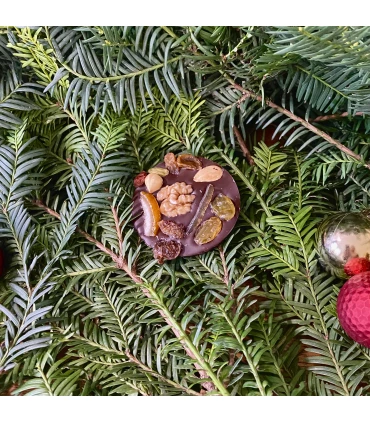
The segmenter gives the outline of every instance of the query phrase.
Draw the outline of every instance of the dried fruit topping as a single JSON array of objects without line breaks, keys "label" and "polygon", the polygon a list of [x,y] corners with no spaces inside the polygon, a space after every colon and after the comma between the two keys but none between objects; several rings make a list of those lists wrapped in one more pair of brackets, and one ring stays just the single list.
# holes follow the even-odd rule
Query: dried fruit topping
[{"label": "dried fruit topping", "polygon": [[185,234],[185,226],[181,224],[179,224],[173,221],[167,220],[161,220],[159,223],[159,227],[163,234],[170,236],[174,238],[180,239],[184,238]]},{"label": "dried fruit topping", "polygon": [[145,184],[149,193],[152,193],[159,190],[162,186],[163,185],[163,181],[162,177],[157,174],[148,174],[145,179]]},{"label": "dried fruit topping", "polygon": [[168,175],[169,174],[169,170],[164,168],[156,167],[148,170],[148,173],[151,174],[156,174],[162,177],[164,177]]},{"label": "dried fruit topping", "polygon": [[188,227],[187,231],[187,235],[194,231],[200,224],[202,221],[205,213],[212,199],[214,191],[214,188],[212,184],[209,184],[207,187],[205,192],[199,204],[198,210],[196,212],[193,218]]},{"label": "dried fruit topping", "polygon": [[193,179],[196,182],[212,182],[220,179],[221,178],[223,173],[223,169],[217,166],[211,165],[212,166],[207,166],[200,170],[196,173]]},{"label": "dried fruit topping", "polygon": [[177,163],[180,168],[184,168],[194,170],[198,170],[202,168],[202,164],[200,160],[196,157],[190,154],[182,154],[177,156]]},{"label": "dried fruit topping", "polygon": [[144,214],[144,234],[147,236],[156,236],[159,230],[159,226],[158,223],[161,219],[161,215],[159,207],[157,201],[154,196],[150,193],[141,190],[141,202]]},{"label": "dried fruit topping", "polygon": [[147,175],[147,172],[143,171],[142,170],[134,179],[134,185],[136,188],[144,185],[145,179]]},{"label": "dried fruit topping", "polygon": [[225,195],[220,193],[212,202],[211,205],[212,212],[219,218],[222,220],[228,221],[232,219],[234,217],[235,213],[235,207],[231,199]]},{"label": "dried fruit topping", "polygon": [[177,182],[177,183],[164,187],[158,192],[157,197],[158,201],[163,201],[160,206],[160,210],[162,214],[168,217],[174,217],[188,213],[191,209],[191,205],[195,198],[195,195],[190,194],[193,190],[192,186],[188,185],[184,182]]},{"label": "dried fruit topping", "polygon": [[154,257],[161,265],[165,260],[172,260],[178,257],[180,253],[181,249],[181,244],[174,240],[159,240],[155,245],[153,249]]},{"label": "dried fruit topping", "polygon": [[179,172],[179,167],[177,163],[175,155],[173,153],[169,153],[164,156],[164,160],[166,168],[168,169],[171,174],[173,174],[177,175]]},{"label": "dried fruit topping", "polygon": [[197,231],[194,240],[198,245],[202,245],[210,242],[215,239],[220,232],[222,228],[222,224],[221,220],[217,217],[211,217],[211,218],[202,223],[202,224]]}]

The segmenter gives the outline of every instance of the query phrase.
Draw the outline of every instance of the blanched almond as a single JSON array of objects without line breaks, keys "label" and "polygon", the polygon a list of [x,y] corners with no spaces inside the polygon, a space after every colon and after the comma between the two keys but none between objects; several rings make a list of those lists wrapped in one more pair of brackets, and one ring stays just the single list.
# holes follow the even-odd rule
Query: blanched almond
[{"label": "blanched almond", "polygon": [[149,193],[152,193],[157,191],[161,188],[163,184],[163,180],[162,177],[157,174],[151,173],[147,175],[145,179],[145,184],[147,189]]},{"label": "blanched almond", "polygon": [[220,179],[221,178],[223,173],[223,169],[217,166],[211,165],[212,166],[207,166],[200,170],[196,173],[193,179],[196,182],[212,182]]}]

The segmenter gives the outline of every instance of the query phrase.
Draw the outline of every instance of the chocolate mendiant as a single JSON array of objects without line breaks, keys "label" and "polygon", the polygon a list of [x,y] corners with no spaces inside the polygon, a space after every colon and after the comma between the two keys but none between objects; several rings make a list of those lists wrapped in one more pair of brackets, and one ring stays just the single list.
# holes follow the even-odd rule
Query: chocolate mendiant
[{"label": "chocolate mendiant", "polygon": [[[194,182],[193,177],[199,171],[181,168],[178,175],[169,174],[163,178],[164,182],[163,186],[171,185],[177,182],[184,182],[192,186],[195,197],[191,207],[191,211],[186,214],[173,217],[167,217],[162,215],[162,220],[170,220],[188,227],[198,208],[199,204],[208,185],[213,184],[214,190],[212,201],[217,195],[221,193],[229,197],[233,202],[235,206],[235,214],[233,218],[228,221],[223,221],[222,229],[213,241],[202,245],[197,245],[194,240],[195,231],[178,240],[182,245],[180,256],[191,256],[201,254],[212,249],[221,243],[234,227],[239,215],[240,207],[240,196],[238,188],[234,180],[227,170],[223,169],[223,175],[219,180],[211,182]],[[140,196],[140,192],[146,190],[145,185],[135,189],[133,201],[133,216],[137,216],[134,222],[134,226],[140,236],[149,247],[153,248],[156,242],[161,239],[172,239],[160,231],[156,237],[144,236],[144,218],[141,205]],[[202,220],[203,222],[211,217],[215,216],[209,205]],[[203,167],[214,165],[219,166],[215,162],[201,157]],[[165,168],[163,162],[155,166]],[[153,193],[156,198],[157,192]]]}]

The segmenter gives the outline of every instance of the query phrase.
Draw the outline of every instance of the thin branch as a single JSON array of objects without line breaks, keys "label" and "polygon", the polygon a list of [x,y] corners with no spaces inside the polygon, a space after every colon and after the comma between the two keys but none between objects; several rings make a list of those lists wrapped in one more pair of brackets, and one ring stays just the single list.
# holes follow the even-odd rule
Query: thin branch
[{"label": "thin branch", "polygon": [[[238,104],[244,101],[249,97],[266,104],[270,107],[289,117],[291,119],[298,122],[312,132],[317,134],[331,144],[335,146],[349,156],[361,162],[365,162],[362,157],[343,145],[338,141],[329,136],[328,134],[320,130],[305,120],[295,115],[286,109],[277,105],[271,101],[265,99],[253,92],[244,88],[233,80],[224,70],[220,69],[219,72],[234,88],[243,93],[243,96],[239,99]],[[162,27],[165,31],[175,39],[178,41],[179,37],[166,27]],[[196,43],[199,48],[201,47],[194,36],[190,28],[188,29],[192,40]],[[217,63],[212,60],[207,60],[208,63],[213,66],[218,67]],[[370,163],[364,163],[364,166],[370,169]],[[195,56],[202,53],[194,52]],[[184,41],[180,44],[184,45]]]},{"label": "thin branch", "polygon": [[[229,277],[229,273],[227,267],[227,265],[223,248],[220,246],[218,247],[220,254],[220,256],[223,267],[223,271],[224,275],[223,280],[227,288],[229,289],[230,280]],[[233,299],[234,297],[234,293],[233,286],[231,283],[230,290],[230,295]]]},{"label": "thin branch", "polygon": [[247,159],[250,165],[253,166],[255,163],[249,150],[239,130],[236,126],[233,126],[233,130],[243,154]]},{"label": "thin branch", "polygon": [[126,350],[125,353],[131,362],[135,363],[138,366],[146,372],[171,385],[186,392],[190,395],[197,396],[201,396],[203,395],[191,389],[186,387],[166,378],[143,363],[133,355],[131,354],[129,350]]},{"label": "thin branch", "polygon": [[117,236],[119,242],[119,246],[120,258],[123,258],[123,238],[118,215],[117,210],[112,204],[111,208],[113,216],[115,223],[116,230]]},{"label": "thin branch", "polygon": [[[288,110],[275,104],[272,101],[265,99],[251,91],[244,88],[235,82],[230,78],[226,76],[227,80],[231,83],[234,88],[243,93],[243,95],[238,102],[241,102],[248,98],[252,98],[263,103],[263,102],[270,107],[287,116],[291,119],[299,123],[307,129],[321,137],[334,146],[349,156],[352,157],[361,162],[365,162],[364,161],[361,155],[355,153],[347,147],[342,144],[337,140],[334,139],[325,132],[319,129],[313,125],[302,118],[297,116]],[[364,163],[364,166],[370,169],[370,163]]]},{"label": "thin branch", "polygon": [[319,116],[313,119],[309,119],[310,122],[320,122],[330,120],[338,119],[350,116],[363,116],[365,114],[362,112],[356,112],[355,114],[351,115],[347,112],[345,112],[341,114],[335,114],[323,116]]},{"label": "thin branch", "polygon": [[[163,306],[158,311],[167,324],[169,325],[183,347],[187,355],[194,360],[194,365],[199,373],[201,379],[206,379],[211,378],[214,382],[205,382],[201,385],[208,391],[215,391],[215,384],[223,395],[227,395],[229,394],[220,382],[217,377],[213,372],[209,365],[197,351],[189,338],[182,332],[180,327],[172,319],[172,317],[167,309]],[[142,280],[135,270],[129,267],[125,259],[116,255],[115,253],[98,241],[88,233],[76,227],[76,231],[102,251],[110,256],[116,264],[118,268],[124,271],[140,288],[144,294],[152,301],[157,302],[159,297],[156,298],[144,285]],[[49,214],[60,220],[60,215],[56,212],[48,207],[40,200],[37,200],[32,203],[41,208]]]},{"label": "thin branch", "polygon": [[[101,250],[105,253],[111,256],[112,260],[113,259],[116,263],[119,258],[111,250],[106,247],[100,242],[90,235],[81,229],[77,227],[75,230],[89,241],[93,243]],[[33,204],[41,208],[49,214],[55,217],[59,220],[61,219],[60,215],[55,211],[46,206],[41,200],[32,201]]]}]

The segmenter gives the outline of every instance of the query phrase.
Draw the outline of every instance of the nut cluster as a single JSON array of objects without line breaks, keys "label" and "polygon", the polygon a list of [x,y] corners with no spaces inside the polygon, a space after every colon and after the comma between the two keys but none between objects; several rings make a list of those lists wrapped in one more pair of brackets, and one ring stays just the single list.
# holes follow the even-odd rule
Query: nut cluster
[{"label": "nut cluster", "polygon": [[184,182],[175,182],[177,183],[167,186],[163,187],[157,194],[157,200],[162,202],[160,206],[160,212],[164,215],[168,217],[174,217],[188,213],[191,209],[191,205],[196,196],[191,194],[193,190],[192,186],[188,185]]}]

